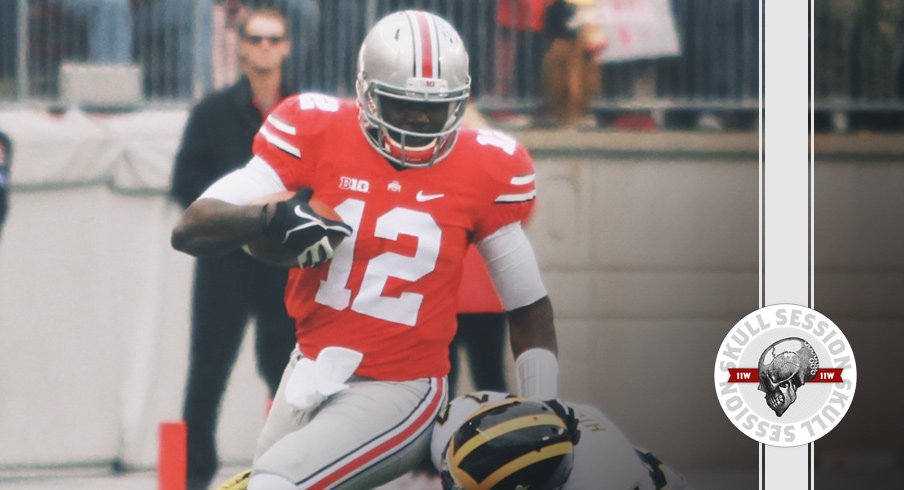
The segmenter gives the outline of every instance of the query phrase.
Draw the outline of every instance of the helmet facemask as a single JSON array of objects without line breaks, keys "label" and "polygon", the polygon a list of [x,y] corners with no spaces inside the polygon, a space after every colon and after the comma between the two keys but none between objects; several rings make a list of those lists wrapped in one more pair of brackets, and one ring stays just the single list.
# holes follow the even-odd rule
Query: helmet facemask
[{"label": "helmet facemask", "polygon": [[[463,118],[469,93],[467,88],[454,95],[441,95],[399,90],[373,82],[369,83],[359,77],[358,85],[361,122],[368,140],[374,148],[395,164],[405,167],[429,167],[443,159],[453,147]],[[422,114],[420,119],[411,114]]]}]

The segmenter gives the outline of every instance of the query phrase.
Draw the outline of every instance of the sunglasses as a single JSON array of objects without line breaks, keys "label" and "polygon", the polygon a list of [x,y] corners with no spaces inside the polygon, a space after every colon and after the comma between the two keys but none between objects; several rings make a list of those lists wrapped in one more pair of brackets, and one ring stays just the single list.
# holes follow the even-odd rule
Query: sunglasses
[{"label": "sunglasses", "polygon": [[265,40],[272,44],[276,44],[281,42],[285,40],[285,36],[271,36],[251,35],[247,35],[242,38],[248,42],[255,45],[261,44]]}]

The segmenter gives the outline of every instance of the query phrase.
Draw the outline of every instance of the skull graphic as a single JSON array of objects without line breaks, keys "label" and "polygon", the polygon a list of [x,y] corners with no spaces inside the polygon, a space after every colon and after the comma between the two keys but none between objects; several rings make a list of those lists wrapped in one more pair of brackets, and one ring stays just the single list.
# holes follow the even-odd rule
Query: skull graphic
[{"label": "skull graphic", "polygon": [[819,368],[819,360],[813,347],[805,340],[795,337],[790,337],[775,342],[764,351],[759,360],[759,378],[760,382],[758,389],[766,393],[765,399],[768,406],[780,417],[797,398],[796,391],[804,384],[814,378]]}]

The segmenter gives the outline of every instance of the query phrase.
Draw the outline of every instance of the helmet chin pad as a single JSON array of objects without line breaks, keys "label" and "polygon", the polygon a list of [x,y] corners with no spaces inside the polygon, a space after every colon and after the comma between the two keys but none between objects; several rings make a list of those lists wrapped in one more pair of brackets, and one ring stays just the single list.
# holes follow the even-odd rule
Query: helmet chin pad
[{"label": "helmet chin pad", "polygon": [[[434,158],[439,138],[428,138],[404,135],[384,127],[383,132],[383,147],[389,154],[398,159],[409,164],[429,164]],[[423,140],[427,140],[426,144],[415,146]]]}]

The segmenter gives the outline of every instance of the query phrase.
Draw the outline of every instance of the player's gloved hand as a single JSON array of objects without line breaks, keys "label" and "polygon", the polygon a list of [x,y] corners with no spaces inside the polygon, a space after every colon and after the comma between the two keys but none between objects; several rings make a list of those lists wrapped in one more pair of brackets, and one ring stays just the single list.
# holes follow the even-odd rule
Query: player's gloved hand
[{"label": "player's gloved hand", "polygon": [[578,444],[580,437],[580,431],[578,428],[578,422],[574,410],[558,399],[545,400],[544,403],[550,407],[556,415],[562,419],[566,427],[566,434],[568,438],[574,445]]},{"label": "player's gloved hand", "polygon": [[[313,267],[331,259],[334,252],[328,235],[338,233],[347,237],[351,235],[352,229],[345,223],[326,218],[316,213],[308,203],[314,191],[301,187],[291,199],[265,205],[262,210],[263,234],[277,240],[298,254],[298,264],[303,267]],[[268,206],[276,205],[271,217],[268,211]]]}]

